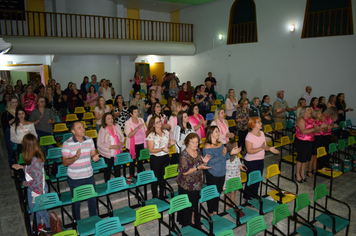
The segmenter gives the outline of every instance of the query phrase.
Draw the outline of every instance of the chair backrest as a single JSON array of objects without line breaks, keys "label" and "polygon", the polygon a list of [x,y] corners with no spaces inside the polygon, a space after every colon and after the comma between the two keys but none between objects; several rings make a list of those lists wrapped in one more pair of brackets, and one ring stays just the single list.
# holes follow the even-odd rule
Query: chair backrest
[{"label": "chair backrest", "polygon": [[66,122],[69,121],[77,121],[78,119],[77,115],[75,114],[67,114],[66,118]]},{"label": "chair backrest", "polygon": [[329,193],[327,189],[325,184],[321,184],[317,186],[316,187],[314,193],[314,201],[316,201],[326,196],[328,196]]},{"label": "chair backrest", "polygon": [[190,202],[187,194],[182,194],[175,197],[170,200],[170,208],[168,212],[170,214],[172,214],[181,210],[192,207],[192,203]]},{"label": "chair backrest", "polygon": [[214,105],[220,105],[221,104],[221,100],[217,99],[216,99],[214,103]]},{"label": "chair backrest", "polygon": [[65,230],[67,231],[63,231],[55,234],[52,236],[76,236],[78,235],[76,230]]},{"label": "chair backrest", "polygon": [[137,179],[136,186],[138,186],[145,185],[150,183],[158,181],[157,180],[157,178],[156,178],[153,170],[147,170],[149,171],[144,171],[137,174]]},{"label": "chair backrest", "polygon": [[235,127],[236,125],[236,124],[235,120],[232,119],[227,121],[228,122],[228,126],[231,127]]},{"label": "chair backrest", "polygon": [[215,236],[234,236],[235,235],[233,231],[234,230],[229,229],[231,230],[228,230],[221,232]]},{"label": "chair backrest", "polygon": [[162,98],[160,102],[161,105],[166,105],[167,104],[167,100]]},{"label": "chair backrest", "polygon": [[274,132],[273,131],[272,126],[268,124],[264,126],[264,133]]},{"label": "chair backrest", "polygon": [[347,119],[346,122],[346,127],[351,128],[352,128],[352,123],[350,119]]},{"label": "chair backrest", "polygon": [[51,192],[53,193],[48,193],[40,195],[35,198],[35,207],[33,208],[33,212],[35,212],[41,210],[46,210],[58,207],[58,206],[62,206],[62,202],[60,201],[57,193],[55,192]]},{"label": "chair backrest", "polygon": [[224,104],[222,104],[221,107],[222,108],[226,110],[226,105]]},{"label": "chair backrest", "polygon": [[108,236],[112,235],[116,233],[122,232],[125,230],[123,226],[121,224],[119,217],[109,217],[111,218],[107,218],[100,221],[95,224],[95,235],[93,236]]},{"label": "chair backrest", "polygon": [[61,123],[62,121],[59,116],[55,116],[56,123]]},{"label": "chair backrest", "polygon": [[130,153],[126,152],[125,153],[121,153],[116,155],[116,159],[114,165],[122,165],[133,162],[132,158],[131,157]]},{"label": "chair backrest", "polygon": [[177,170],[178,166],[178,164],[171,164],[173,165],[166,166],[165,169],[164,179],[167,179],[175,177],[179,174]]},{"label": "chair backrest", "polygon": [[47,153],[46,160],[61,158],[62,158],[62,149],[59,147],[54,147],[56,148],[51,148],[47,150]]},{"label": "chair backrest", "polygon": [[247,222],[247,226],[246,236],[251,236],[257,234],[257,233],[267,229],[267,224],[266,224],[262,215],[260,215],[251,219]]},{"label": "chair backrest", "polygon": [[145,160],[150,158],[150,154],[148,150],[149,149],[141,149],[140,152],[139,160]]},{"label": "chair backrest", "polygon": [[261,175],[261,172],[258,170],[254,171],[251,171],[253,172],[249,173],[247,185],[249,186],[256,183],[261,182],[263,179]]},{"label": "chair backrest", "polygon": [[203,188],[200,193],[201,197],[199,201],[201,203],[208,201],[212,199],[220,197],[220,194],[218,193],[216,185],[210,185]]},{"label": "chair backrest", "polygon": [[172,145],[170,149],[169,147],[169,156],[171,156],[176,153],[176,150],[175,145]]},{"label": "chair backrest", "polygon": [[73,137],[73,133],[71,132],[63,134],[63,136],[62,143],[63,143],[70,138]]},{"label": "chair backrest", "polygon": [[109,194],[117,192],[128,189],[129,187],[129,186],[126,182],[126,181],[125,177],[115,177],[117,178],[111,179],[107,182],[107,187],[106,194]]},{"label": "chair backrest", "polygon": [[89,130],[85,131],[85,136],[91,137],[92,139],[97,138],[98,135],[96,130],[94,128],[93,130]]},{"label": "chair backrest", "polygon": [[295,213],[296,212],[297,212],[305,207],[309,206],[311,203],[310,199],[309,198],[307,193],[303,193],[301,194],[297,197],[295,201],[296,201]]},{"label": "chair backrest", "polygon": [[272,177],[280,174],[282,172],[280,172],[278,164],[273,164],[267,167],[267,174],[266,179],[268,179]]},{"label": "chair backrest", "polygon": [[354,136],[349,136],[348,139],[348,146],[351,146],[355,144],[356,143],[355,140]]},{"label": "chair backrest", "polygon": [[327,155],[325,147],[320,147],[318,148],[317,149],[317,158],[322,157],[326,155]]},{"label": "chair backrest", "polygon": [[90,106],[90,112],[94,112],[96,106]]},{"label": "chair backrest", "polygon": [[85,122],[86,121],[78,121],[83,124],[83,126],[85,129],[88,128]]},{"label": "chair backrest", "polygon": [[281,144],[282,146],[290,144],[290,140],[288,136],[283,136],[281,139]]},{"label": "chair backrest", "polygon": [[92,112],[86,112],[85,114],[84,112],[83,119],[84,120],[96,119],[95,118],[95,117]]},{"label": "chair backrest", "polygon": [[98,195],[95,191],[94,186],[91,184],[86,184],[88,185],[84,185],[74,188],[73,193],[72,203],[83,201],[94,197],[97,197]]},{"label": "chair backrest", "polygon": [[338,141],[338,149],[341,150],[345,148],[346,148],[346,144],[345,140],[341,139],[339,140]]},{"label": "chair backrest", "polygon": [[92,160],[91,159],[92,168],[94,171],[99,170],[106,168],[107,168],[107,164],[105,162],[104,158],[100,158],[99,161],[95,162]]},{"label": "chair backrest", "polygon": [[291,215],[289,210],[287,204],[280,204],[282,205],[278,205],[275,209],[274,207],[273,214],[273,219],[272,224],[274,225],[280,221],[290,216]]},{"label": "chair backrest", "polygon": [[284,128],[282,123],[281,122],[277,122],[276,124],[275,122],[275,130],[283,130]]},{"label": "chair backrest", "polygon": [[344,129],[346,126],[344,121],[340,121],[339,126],[340,129]]},{"label": "chair backrest", "polygon": [[157,205],[149,205],[141,208],[136,211],[136,219],[134,222],[134,227],[138,227],[137,226],[148,222],[153,220],[160,219],[162,214],[158,213]]},{"label": "chair backrest", "polygon": [[[107,107],[108,105],[111,111],[113,109],[113,105],[111,104],[107,104]],[[144,95],[143,99],[145,97]]]},{"label": "chair backrest", "polygon": [[206,120],[213,120],[214,116],[214,114],[212,113],[207,113],[206,116]]},{"label": "chair backrest", "polygon": [[67,177],[67,172],[68,166],[65,166],[62,164],[58,166],[58,172],[57,170],[56,178]]},{"label": "chair backrest", "polygon": [[232,178],[226,181],[226,188],[224,193],[227,194],[243,188],[243,186],[239,177],[234,177],[236,178]]},{"label": "chair backrest", "polygon": [[49,145],[56,144],[56,142],[53,136],[51,135],[47,135],[49,136],[44,136],[40,137],[40,146],[45,146]]},{"label": "chair backrest", "polygon": [[215,105],[211,106],[211,111],[215,111],[217,107],[218,106]]},{"label": "chair backrest", "polygon": [[61,132],[68,131],[67,125],[64,123],[59,123],[54,125],[54,129],[53,132]]},{"label": "chair backrest", "polygon": [[335,143],[330,143],[329,145],[329,149],[328,153],[330,154],[337,151],[337,148]]},{"label": "chair backrest", "polygon": [[146,90],[142,89],[140,89],[139,92],[142,93],[146,94]]},{"label": "chair backrest", "polygon": [[75,107],[75,109],[74,113],[77,114],[85,113],[85,108],[83,107]]}]

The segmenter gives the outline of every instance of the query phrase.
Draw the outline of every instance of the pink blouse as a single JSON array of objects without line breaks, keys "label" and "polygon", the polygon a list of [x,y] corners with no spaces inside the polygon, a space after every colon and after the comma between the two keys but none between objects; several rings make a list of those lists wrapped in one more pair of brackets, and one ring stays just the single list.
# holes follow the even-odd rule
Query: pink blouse
[{"label": "pink blouse", "polygon": [[[142,128],[138,130],[135,135],[135,145],[141,144],[144,143],[146,138],[144,128],[143,130]],[[137,124],[133,123],[134,130],[135,129],[141,124],[139,123]]]},{"label": "pink blouse", "polygon": [[162,99],[162,95],[161,86],[156,86],[158,87],[154,86],[152,86],[151,85],[150,90],[155,90],[156,92],[156,98],[160,100]]},{"label": "pink blouse", "polygon": [[[328,123],[326,124],[331,125],[333,122],[332,118],[330,117],[326,114],[325,115],[325,123]],[[325,132],[326,131],[321,131],[321,133],[324,137],[325,136],[331,135],[332,131],[332,129],[329,129],[329,130]]]},{"label": "pink blouse", "polygon": [[[258,148],[262,146],[264,142],[266,142],[265,136],[263,131],[260,131],[260,136],[253,135],[250,131],[247,135],[245,140],[251,142],[253,146],[252,147],[253,149]],[[265,151],[264,149],[254,154],[246,154],[245,159],[246,161],[250,161],[263,160],[265,155]]]},{"label": "pink blouse", "polygon": [[218,118],[217,120],[212,122],[211,125],[213,125],[218,126],[218,127],[220,131],[220,135],[219,140],[224,144],[226,144],[229,140],[230,139],[226,137],[226,134],[229,133],[228,125],[226,119],[222,120],[224,121],[222,123]]},{"label": "pink blouse", "polygon": [[[195,115],[189,116],[189,122],[193,127],[198,125],[200,120],[202,120],[202,122],[204,122],[204,118],[199,114],[198,115],[199,121],[198,119],[193,116]],[[205,129],[203,123],[200,128],[196,131],[195,131],[197,135],[201,138],[205,138],[206,137],[205,133]]]},{"label": "pink blouse", "polygon": [[30,94],[28,95],[24,95],[24,101],[25,103],[29,101],[29,104],[28,105],[24,107],[24,111],[25,110],[27,115],[30,115],[33,110],[34,110],[36,106],[35,102],[35,98],[36,98],[34,94]]},{"label": "pink blouse", "polygon": [[93,95],[92,96],[89,92],[87,95],[87,99],[86,99],[88,106],[96,106],[97,102],[96,100],[89,102],[88,101],[95,99],[98,97],[98,93],[97,92]]},{"label": "pink blouse", "polygon": [[[314,132],[307,134],[302,134],[298,126],[296,126],[296,136],[299,140],[306,141],[314,141]],[[314,120],[310,117],[307,121],[304,117],[305,123],[305,130],[311,129],[314,128]]]},{"label": "pink blouse", "polygon": [[[316,126],[320,126],[324,123],[323,122],[322,120],[316,120],[315,118],[314,122]],[[321,136],[322,134],[322,132],[318,132],[320,133],[316,133],[313,135],[317,136]]]}]

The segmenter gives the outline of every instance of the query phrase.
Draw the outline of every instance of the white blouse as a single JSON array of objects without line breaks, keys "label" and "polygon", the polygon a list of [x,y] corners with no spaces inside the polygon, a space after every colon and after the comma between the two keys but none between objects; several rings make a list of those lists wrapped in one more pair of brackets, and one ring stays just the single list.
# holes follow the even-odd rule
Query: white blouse
[{"label": "white blouse", "polygon": [[20,123],[15,132],[15,125],[12,125],[11,128],[11,133],[10,138],[13,143],[21,144],[22,141],[24,136],[29,133],[31,133],[37,137],[37,135],[34,124],[32,123],[27,125],[23,125]]},{"label": "white blouse", "polygon": [[[165,130],[164,129],[162,137],[156,134],[154,133],[156,132],[151,132],[148,136],[146,140],[149,141],[154,141],[154,149],[157,149],[167,147],[168,149],[169,136],[168,132]],[[163,156],[169,154],[161,150],[161,152],[155,153],[150,153],[151,155],[158,156]]]}]

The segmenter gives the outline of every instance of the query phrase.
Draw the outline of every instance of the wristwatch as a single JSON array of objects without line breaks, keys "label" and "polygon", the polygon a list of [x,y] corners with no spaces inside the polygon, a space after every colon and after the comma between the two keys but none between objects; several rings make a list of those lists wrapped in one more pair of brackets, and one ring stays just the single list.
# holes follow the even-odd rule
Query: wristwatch
[{"label": "wristwatch", "polygon": [[198,171],[199,170],[197,165],[196,167],[196,171]]}]

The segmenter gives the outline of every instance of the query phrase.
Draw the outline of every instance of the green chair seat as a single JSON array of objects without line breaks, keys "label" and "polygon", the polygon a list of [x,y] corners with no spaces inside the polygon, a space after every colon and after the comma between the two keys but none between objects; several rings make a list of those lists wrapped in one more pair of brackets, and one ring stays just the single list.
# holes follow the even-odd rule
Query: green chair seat
[{"label": "green chair seat", "polygon": [[[269,212],[275,210],[273,209],[279,205],[279,204],[273,201],[263,198],[261,198],[262,202],[263,202],[262,205],[263,207],[262,212],[265,214]],[[256,198],[249,201],[249,203],[255,207],[257,209],[261,208],[260,207],[260,204],[258,200]]]},{"label": "green chair seat", "polygon": [[95,227],[95,235],[93,236],[109,236],[120,232],[124,232],[125,229],[124,228],[121,224],[120,219],[117,217],[109,217],[111,218],[104,219],[97,223]]},{"label": "green chair seat", "polygon": [[60,198],[63,204],[64,205],[68,205],[72,203],[72,199],[71,192],[69,191],[67,191],[60,194],[61,197]]},{"label": "green chair seat", "polygon": [[92,226],[95,226],[95,224],[102,220],[99,216],[93,216],[88,218],[82,219],[78,221],[77,222],[78,231],[79,231],[81,236],[91,235],[95,234],[95,228]]},{"label": "green chair seat", "polygon": [[[219,233],[227,230],[232,229],[236,227],[236,224],[227,219],[224,218],[218,215],[212,215],[211,218],[214,226],[213,228],[213,232],[215,235]],[[204,220],[202,220],[203,225],[209,230],[210,230],[209,223],[205,218]]]},{"label": "green chair seat", "polygon": [[107,183],[103,183],[101,184],[95,185],[96,192],[97,192],[99,197],[104,196],[106,195],[107,185]]},{"label": "green chair seat", "polygon": [[[347,227],[350,223],[349,221],[345,219],[338,216],[335,216],[335,228],[336,232],[338,232]],[[323,214],[320,215],[316,217],[316,220],[328,228],[332,229],[332,218],[328,215],[323,213]]]},{"label": "green chair seat", "polygon": [[153,199],[152,199],[145,201],[145,204],[146,206],[151,205],[156,205],[158,210],[158,212],[162,212],[168,210],[170,208],[170,204],[162,200],[155,198]]},{"label": "green chair seat", "polygon": [[[314,235],[312,230],[308,227],[307,226],[303,226],[299,228],[295,231],[298,233],[303,236],[312,236]],[[333,234],[332,232],[325,230],[321,228],[313,226],[315,227],[317,231],[317,235],[330,236],[334,235]]]},{"label": "green chair seat", "polygon": [[134,222],[136,219],[136,211],[128,206],[127,207],[116,209],[113,212],[113,216],[118,216],[122,225]]},{"label": "green chair seat", "polygon": [[[259,215],[259,213],[255,211],[245,207],[239,205],[238,207],[240,208],[245,215],[246,216],[240,217],[240,223],[243,224],[247,223],[248,221],[254,217]],[[234,210],[235,209],[231,208],[225,211],[233,218],[236,219],[236,215]]]},{"label": "green chair seat", "polygon": [[[187,226],[180,229],[180,231],[182,236],[188,235],[201,236],[205,236],[206,234],[201,231],[194,228],[190,226]],[[172,235],[176,236],[177,234],[175,232],[171,232]]]}]

